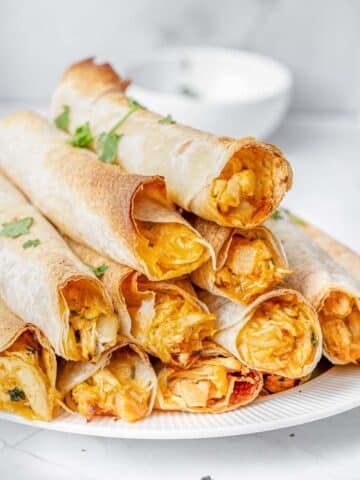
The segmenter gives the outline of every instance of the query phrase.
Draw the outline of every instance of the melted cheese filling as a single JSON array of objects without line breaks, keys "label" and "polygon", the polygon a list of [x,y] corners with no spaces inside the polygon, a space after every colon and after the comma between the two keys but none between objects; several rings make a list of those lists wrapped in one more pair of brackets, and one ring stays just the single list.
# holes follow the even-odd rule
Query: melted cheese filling
[{"label": "melted cheese filling", "polygon": [[145,309],[145,302],[139,297],[133,297],[128,293],[126,298],[130,315],[132,319],[132,334],[147,352],[161,359],[164,363],[177,364],[185,366],[191,361],[195,353],[202,349],[203,340],[213,334],[215,317],[202,309],[200,305],[179,294],[158,291],[154,292],[151,309],[148,314]]},{"label": "melted cheese filling", "polygon": [[335,359],[343,363],[358,363],[360,359],[360,313],[359,308],[354,298],[344,292],[336,291],[332,291],[325,301],[323,306],[319,313],[320,322],[323,332],[325,350]]},{"label": "melted cheese filling", "polygon": [[215,273],[215,285],[224,292],[242,303],[249,303],[257,296],[273,287],[282,281],[286,274],[291,273],[280,266],[274,250],[270,243],[265,239],[260,238],[255,233],[247,238],[236,235],[233,237],[224,266]]},{"label": "melted cheese filling", "polygon": [[166,367],[160,370],[158,377],[158,392],[155,407],[169,410],[185,410],[200,411],[205,408],[212,408],[215,412],[217,407],[229,406],[246,401],[256,388],[256,382],[250,370],[245,367],[236,359],[232,357],[219,357],[200,358],[187,370],[183,370]]},{"label": "melted cheese filling", "polygon": [[272,207],[271,201],[274,184],[270,167],[270,160],[266,158],[266,154],[260,154],[258,150],[249,148],[241,151],[233,156],[226,165],[219,177],[212,182],[209,201],[212,206],[217,209],[218,213],[234,226],[250,222],[254,223],[258,214],[264,215],[270,213]]},{"label": "melted cheese filling", "polygon": [[105,367],[99,370],[88,379],[74,387],[65,399],[67,404],[72,408],[75,408],[83,416],[89,421],[96,416],[110,416],[130,422],[134,422],[143,418],[148,414],[152,383],[138,377],[137,370],[140,359],[136,353],[126,347],[118,351],[113,354],[109,364]]},{"label": "melted cheese filling", "polygon": [[155,223],[151,222],[137,221],[137,225],[142,237],[140,244],[140,250],[141,254],[145,259],[150,272],[155,278],[167,279],[180,276],[188,273],[199,267],[209,256],[207,249],[200,241],[200,236],[185,225],[174,223]]},{"label": "melted cheese filling", "polygon": [[49,376],[51,369],[51,362],[49,352],[41,347],[31,332],[25,332],[18,338],[10,348],[0,354],[0,409],[3,410],[13,412],[29,419],[50,420],[53,414],[55,390],[51,385]]},{"label": "melted cheese filling", "polygon": [[304,304],[298,302],[294,296],[289,295],[266,301],[256,308],[251,318],[240,332],[237,339],[237,346],[239,354],[246,364],[251,365],[254,369],[293,378],[298,378],[302,377],[307,366],[311,365],[315,357],[318,343],[316,321],[309,307]]},{"label": "melted cheese filling", "polygon": [[93,359],[99,353],[115,344],[117,331],[117,319],[113,314],[109,307],[96,289],[89,286],[88,282],[79,279],[78,281],[70,282],[63,288],[62,292],[69,311],[69,326],[67,346],[67,353],[70,358],[77,361],[85,361]]}]

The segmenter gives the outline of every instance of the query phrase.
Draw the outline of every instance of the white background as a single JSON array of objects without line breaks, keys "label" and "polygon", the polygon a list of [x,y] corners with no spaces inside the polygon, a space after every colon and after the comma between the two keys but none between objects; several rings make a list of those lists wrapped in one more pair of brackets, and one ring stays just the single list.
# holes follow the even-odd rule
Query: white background
[{"label": "white background", "polygon": [[[25,106],[42,109],[65,66],[76,60],[91,55],[114,61],[120,68],[152,49],[167,45],[218,45],[244,48],[268,54],[288,64],[295,75],[295,90],[290,116],[272,139],[282,147],[295,168],[295,185],[285,201],[287,205],[355,249],[360,250],[360,194],[359,64],[360,28],[360,2],[356,0],[137,0],[126,1],[106,0],[0,0],[0,115]],[[327,420],[281,431],[227,439],[191,441],[130,441],[90,438],[42,431],[0,421],[0,480],[44,480],[120,478],[124,479],[195,480],[210,474],[213,480],[244,479],[360,479],[360,409]]]},{"label": "white background", "polygon": [[0,98],[48,98],[63,70],[70,63],[87,56],[96,55],[116,62],[120,67],[134,61],[136,57],[158,47],[173,45],[213,45],[237,47],[257,51],[274,57],[289,65],[294,72],[296,81],[293,108],[298,110],[354,113],[359,106],[359,86],[360,2],[355,0],[106,0],[0,0]]}]

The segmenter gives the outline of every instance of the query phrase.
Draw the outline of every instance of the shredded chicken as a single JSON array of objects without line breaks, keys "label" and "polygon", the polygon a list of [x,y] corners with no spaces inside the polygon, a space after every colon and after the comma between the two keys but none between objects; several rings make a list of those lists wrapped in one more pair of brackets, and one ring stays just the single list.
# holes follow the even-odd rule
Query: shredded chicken
[{"label": "shredded chicken", "polygon": [[145,308],[145,303],[139,299],[139,303],[130,299],[128,294],[128,309],[132,319],[132,333],[147,352],[159,358],[165,363],[187,365],[196,353],[201,350],[204,339],[212,335],[214,331],[214,315],[210,314],[197,303],[179,294],[167,292],[156,292],[152,304],[152,310]]},{"label": "shredded chicken", "polygon": [[20,336],[10,348],[0,354],[0,409],[16,413],[30,419],[51,420],[53,413],[55,394],[55,390],[49,377],[51,368],[50,364],[49,353],[38,343],[33,334],[27,331]]},{"label": "shredded chicken", "polygon": [[360,316],[359,305],[355,299],[346,293],[341,291],[332,291],[326,299],[319,313],[319,317],[323,332],[324,340],[324,347],[330,356],[341,363],[358,363],[360,359]]},{"label": "shredded chicken", "polygon": [[183,370],[169,367],[165,367],[160,370],[158,377],[158,390],[157,399],[155,404],[156,408],[167,410],[201,411],[210,407],[212,411],[236,404],[241,404],[251,398],[257,387],[256,381],[252,371],[242,365],[238,360],[230,356],[226,357],[220,356],[208,357],[200,356],[189,369]]},{"label": "shredded chicken", "polygon": [[231,295],[235,299],[244,303],[249,303],[257,296],[273,287],[282,281],[286,274],[291,272],[279,266],[279,261],[272,246],[266,239],[260,238],[256,234],[245,236],[235,235],[233,238],[229,250],[227,259],[223,267],[216,272],[215,277],[215,285],[226,293]]},{"label": "shredded chicken", "polygon": [[156,277],[168,278],[177,277],[188,273],[194,270],[204,262],[208,257],[208,253],[206,247],[199,241],[200,237],[188,227],[184,225],[175,223],[157,223],[137,221],[138,228],[145,241],[143,246],[144,256],[151,271]]},{"label": "shredded chicken", "polygon": [[134,422],[146,416],[148,412],[151,390],[153,386],[151,382],[138,377],[137,372],[140,360],[136,353],[132,351],[128,348],[124,348],[119,351],[114,353],[108,366],[99,370],[85,381],[75,386],[67,396],[66,400],[68,404],[78,410],[81,415],[90,420],[96,416],[112,416],[130,422]]},{"label": "shredded chicken", "polygon": [[116,339],[117,327],[117,322],[116,318],[108,306],[96,291],[89,289],[87,283],[80,280],[78,281],[70,282],[64,287],[62,291],[69,313],[70,328],[68,334],[68,354],[72,359],[82,361],[91,360],[97,353],[114,344]]},{"label": "shredded chicken", "polygon": [[263,303],[256,309],[251,318],[240,332],[237,341],[237,347],[240,355],[246,363],[259,370],[292,378],[299,378],[305,375],[304,371],[314,360],[319,340],[317,333],[316,319],[306,305],[296,301],[295,296],[290,295],[269,300]]},{"label": "shredded chicken", "polygon": [[254,219],[259,211],[267,208],[267,203],[273,187],[272,173],[269,167],[269,161],[263,154],[261,157],[258,151],[251,149],[245,149],[238,154],[233,156],[227,164],[219,176],[212,182],[210,202],[225,217],[233,220],[233,225],[242,224]]}]

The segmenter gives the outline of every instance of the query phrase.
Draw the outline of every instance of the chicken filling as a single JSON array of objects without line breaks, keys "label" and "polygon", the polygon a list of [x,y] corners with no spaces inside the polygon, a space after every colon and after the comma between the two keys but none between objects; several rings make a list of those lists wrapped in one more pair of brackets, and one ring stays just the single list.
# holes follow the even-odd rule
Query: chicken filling
[{"label": "chicken filling", "polygon": [[288,295],[275,298],[261,303],[254,311],[251,318],[240,331],[237,340],[237,347],[239,354],[243,361],[254,369],[291,378],[300,378],[307,374],[307,367],[313,363],[317,352],[319,340],[316,319],[309,307],[298,301],[294,295]]},{"label": "chicken filling", "polygon": [[360,359],[360,317],[359,304],[354,297],[340,291],[332,291],[326,299],[319,313],[319,318],[323,333],[324,343],[324,348],[332,358],[342,363],[358,363]]},{"label": "chicken filling", "polygon": [[186,366],[192,361],[194,357],[202,348],[204,339],[211,336],[214,332],[215,315],[210,314],[195,301],[188,297],[175,292],[156,290],[144,295],[132,293],[128,290],[125,295],[128,308],[132,321],[132,334],[147,352],[159,358],[165,363]]},{"label": "chicken filling", "polygon": [[189,369],[184,370],[167,367],[160,370],[158,377],[158,391],[155,406],[160,409],[173,410],[186,410],[199,411],[210,408],[214,411],[219,408],[245,403],[252,398],[258,387],[258,380],[255,373],[250,370],[233,357],[214,356],[206,357],[200,356]]},{"label": "chicken filling", "polygon": [[215,273],[215,285],[221,290],[235,299],[243,303],[249,303],[256,297],[280,283],[290,271],[283,268],[270,242],[263,238],[254,232],[244,236],[236,235],[233,237],[224,266]]},{"label": "chicken filling", "polygon": [[67,348],[68,357],[76,361],[84,361],[91,360],[107,348],[115,345],[118,326],[118,322],[109,305],[99,291],[87,281],[82,280],[70,281],[62,290],[63,297],[69,311],[69,326]]},{"label": "chicken filling", "polygon": [[143,255],[146,259],[146,262],[152,275],[156,278],[166,279],[180,276],[188,273],[199,267],[209,256],[207,249],[201,241],[200,236],[185,225],[176,223],[155,223],[151,222],[137,221],[137,225],[141,234],[145,241],[143,244]]},{"label": "chicken filling", "polygon": [[221,216],[229,221],[234,225],[242,226],[244,223],[255,222],[258,214],[265,215],[270,213],[272,207],[271,202],[272,194],[274,183],[272,176],[271,165],[271,160],[266,157],[266,154],[261,155],[255,146],[254,148],[243,149],[231,158],[219,176],[212,182],[210,196],[210,203],[215,208]]},{"label": "chicken filling", "polygon": [[66,402],[70,407],[77,411],[88,420],[92,419],[96,416],[109,416],[129,422],[134,422],[143,418],[148,415],[152,388],[154,388],[153,382],[138,374],[143,367],[142,361],[138,355],[128,347],[126,347],[113,353],[111,360],[107,366],[99,370],[85,381],[75,386],[66,397]]},{"label": "chicken filling", "polygon": [[51,377],[55,375],[54,370],[50,356],[50,352],[43,348],[31,332],[26,331],[5,351],[0,354],[0,409],[21,415],[28,419],[49,420],[52,418],[53,414],[55,395],[55,389],[51,381]]}]

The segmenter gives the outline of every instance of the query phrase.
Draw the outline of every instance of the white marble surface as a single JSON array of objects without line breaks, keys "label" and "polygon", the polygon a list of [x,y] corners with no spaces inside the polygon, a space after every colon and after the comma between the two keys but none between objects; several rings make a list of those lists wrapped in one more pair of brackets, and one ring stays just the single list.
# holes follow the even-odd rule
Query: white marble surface
[{"label": "white marble surface", "polygon": [[[128,480],[146,479],[167,480],[199,480],[209,474],[213,480],[231,480],[239,478],[288,480],[301,478],[312,479],[359,479],[360,408],[329,419],[298,427],[249,436],[209,440],[173,441],[150,441],[118,440],[88,437],[43,431],[0,420],[0,480],[46,480],[122,478]],[[286,200],[286,205],[306,218],[325,229],[355,249],[360,250],[359,205],[360,196],[359,125],[350,117],[337,117],[301,116],[296,115],[289,118],[272,140],[283,148],[293,165],[295,172],[294,188]],[[17,108],[16,104],[0,104],[0,116]]]}]

